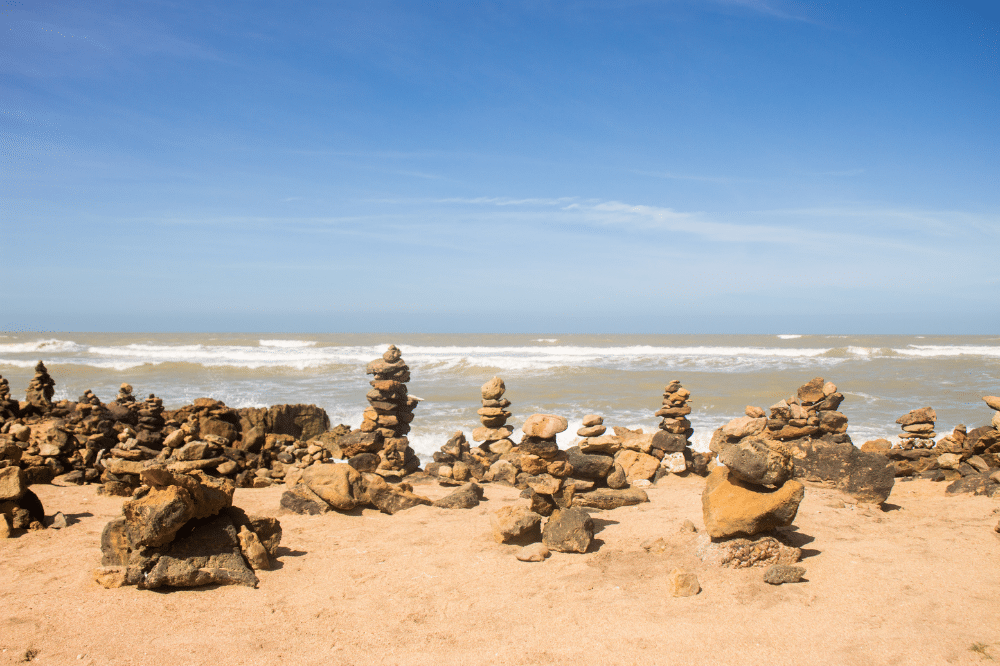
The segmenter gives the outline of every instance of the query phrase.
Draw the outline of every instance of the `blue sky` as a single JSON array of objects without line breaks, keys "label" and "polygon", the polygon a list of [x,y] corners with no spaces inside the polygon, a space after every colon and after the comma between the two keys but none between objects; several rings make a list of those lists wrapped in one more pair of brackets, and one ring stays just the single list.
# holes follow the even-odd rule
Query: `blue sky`
[{"label": "blue sky", "polygon": [[775,0],[273,3],[0,0],[0,267],[0,330],[571,332],[645,333],[730,332],[993,333],[1000,323],[996,250],[1000,240],[1000,11],[989,1],[821,2]]}]

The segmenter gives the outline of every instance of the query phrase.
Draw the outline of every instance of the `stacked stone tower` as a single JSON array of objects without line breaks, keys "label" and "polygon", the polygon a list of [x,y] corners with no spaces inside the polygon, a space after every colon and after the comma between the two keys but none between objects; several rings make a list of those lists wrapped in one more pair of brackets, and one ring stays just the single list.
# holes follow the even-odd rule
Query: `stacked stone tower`
[{"label": "stacked stone tower", "polygon": [[45,412],[49,411],[53,407],[51,400],[54,394],[54,390],[55,382],[48,373],[43,361],[39,361],[35,368],[35,374],[29,385],[26,394],[26,400],[33,407],[40,411]]},{"label": "stacked stone tower", "polygon": [[503,380],[499,377],[494,377],[481,387],[482,407],[478,412],[482,426],[473,430],[473,441],[482,442],[481,447],[489,453],[502,455],[513,447],[513,442],[509,439],[513,432],[513,428],[507,425],[507,421],[512,415],[508,409],[511,403],[503,397],[506,389]]},{"label": "stacked stone tower", "polygon": [[419,469],[419,461],[409,444],[407,436],[413,417],[413,411],[419,400],[408,395],[406,384],[410,379],[409,367],[402,361],[400,349],[391,344],[382,357],[368,364],[365,373],[375,375],[370,383],[373,388],[367,395],[370,406],[364,413],[364,420],[360,429],[364,432],[378,433],[382,439],[382,446],[379,452],[380,462],[376,472],[384,476],[403,476]]},{"label": "stacked stone tower", "polygon": [[134,404],[136,400],[132,393],[134,388],[128,383],[122,383],[114,401],[115,403],[126,406]]},{"label": "stacked stone tower", "polygon": [[690,391],[682,387],[679,380],[673,380],[665,387],[662,399],[662,407],[654,415],[662,418],[658,432],[653,435],[652,447],[664,453],[660,463],[665,472],[682,473],[694,463],[698,473],[702,473],[704,465],[708,462],[700,459],[696,461],[690,449],[690,440],[693,430],[687,416],[692,411],[688,403],[690,399]]},{"label": "stacked stone tower", "polygon": [[17,416],[19,410],[15,401],[11,399],[8,381],[0,375],[0,424],[1,426],[4,422]]},{"label": "stacked stone tower", "polygon": [[162,400],[153,394],[149,394],[149,396],[144,402],[139,405],[138,416],[138,430],[146,435],[139,438],[147,441],[154,441],[159,445],[162,441],[161,433],[165,424],[165,420],[162,415],[164,410]]},{"label": "stacked stone tower", "polygon": [[901,448],[905,449],[920,448],[932,448],[935,443],[934,439],[936,435],[934,429],[936,421],[936,412],[931,406],[913,410],[897,419],[896,422],[902,426],[903,432],[899,435],[901,442]]}]

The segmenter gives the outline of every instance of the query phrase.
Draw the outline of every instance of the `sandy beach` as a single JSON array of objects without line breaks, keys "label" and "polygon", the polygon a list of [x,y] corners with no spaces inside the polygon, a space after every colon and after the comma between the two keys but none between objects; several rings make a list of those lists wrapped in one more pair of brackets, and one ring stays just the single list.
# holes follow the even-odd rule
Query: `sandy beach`
[{"label": "sandy beach", "polygon": [[[695,554],[700,536],[680,529],[687,518],[702,532],[701,477],[669,477],[648,490],[650,503],[592,513],[598,534],[586,555],[556,553],[540,564],[515,560],[516,547],[493,541],[488,514],[517,500],[518,490],[492,483],[485,487],[487,501],[468,511],[419,506],[391,516],[367,508],[354,514],[296,515],[278,510],[282,487],[237,490],[234,503],[252,513],[280,517],[284,533],[276,569],[260,572],[260,588],[226,587],[156,592],[127,587],[109,590],[95,584],[92,573],[100,563],[100,534],[105,524],[120,513],[121,498],[97,496],[92,486],[34,485],[49,515],[61,510],[70,520],[68,528],[28,533],[0,542],[0,663],[20,663],[28,655],[38,663],[115,664],[555,664],[804,664],[981,664],[1000,654],[1000,606],[997,602],[1000,502],[982,496],[945,496],[945,484],[921,480],[897,483],[885,508],[855,504],[841,492],[809,485],[790,536],[802,548],[806,582],[775,587],[762,582],[762,569],[727,570],[702,563]],[[703,589],[696,597],[674,598],[667,593],[666,577],[677,566],[696,573]],[[414,490],[436,500],[449,489],[427,482]],[[665,541],[648,551],[641,545],[660,536]]]}]

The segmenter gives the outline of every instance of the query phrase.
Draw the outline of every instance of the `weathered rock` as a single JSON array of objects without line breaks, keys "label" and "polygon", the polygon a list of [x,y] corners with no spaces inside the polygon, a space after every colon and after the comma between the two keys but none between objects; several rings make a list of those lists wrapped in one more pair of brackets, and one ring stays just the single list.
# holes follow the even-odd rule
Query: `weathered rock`
[{"label": "weathered rock", "polygon": [[687,597],[697,595],[701,590],[700,584],[695,573],[687,572],[679,568],[674,568],[668,576],[668,589],[673,597]]},{"label": "weathered rock", "polygon": [[934,409],[930,407],[925,407],[919,409],[913,410],[897,419],[896,423],[905,426],[920,423],[931,423],[936,422],[936,413]]},{"label": "weathered rock", "polygon": [[667,432],[659,429],[652,437],[651,444],[652,448],[668,453],[676,453],[683,452],[687,447],[688,443],[685,435]]},{"label": "weathered rock", "polygon": [[757,437],[747,437],[737,442],[725,444],[719,453],[719,461],[729,468],[732,476],[750,483],[772,486],[780,486],[791,477],[794,469],[789,453],[782,445]]},{"label": "weathered rock", "polygon": [[505,385],[503,381],[500,377],[495,376],[481,387],[481,395],[484,400],[499,400],[505,392]]},{"label": "weathered rock", "polygon": [[688,465],[684,453],[680,452],[665,454],[663,458],[660,462],[660,466],[666,473],[681,474],[688,470]]},{"label": "weathered rock", "polygon": [[548,439],[553,438],[559,433],[565,431],[568,427],[568,421],[564,418],[560,416],[547,414],[534,414],[527,419],[522,426],[522,430],[525,435],[542,439]]},{"label": "weathered rock", "polygon": [[774,490],[748,487],[744,482],[732,477],[727,467],[719,466],[708,476],[702,497],[704,520],[708,534],[718,538],[740,535],[753,535],[779,527],[791,525],[804,494],[802,483],[792,480]]},{"label": "weathered rock", "polygon": [[655,457],[651,455],[637,451],[626,449],[619,452],[615,460],[617,464],[621,466],[624,471],[626,479],[629,483],[639,480],[649,480],[654,476],[661,462]]},{"label": "weathered rock", "polygon": [[876,504],[886,501],[893,487],[895,475],[887,457],[881,454],[860,451],[849,442],[838,442],[825,437],[817,439],[806,438],[788,442],[795,468],[794,475],[810,481],[830,485],[847,493],[859,501]]},{"label": "weathered rock", "polygon": [[991,409],[998,411],[1000,411],[1000,397],[996,396],[984,396],[982,398]]},{"label": "weathered rock", "polygon": [[574,505],[602,510],[610,510],[624,506],[631,506],[650,501],[647,494],[641,489],[602,489],[589,492],[575,494],[573,501]]},{"label": "weathered rock", "polygon": [[547,521],[542,531],[542,541],[551,550],[562,552],[575,552],[582,553],[586,552],[593,538],[594,523],[590,516],[585,510],[575,507],[564,509],[557,509]]},{"label": "weathered rock", "polygon": [[389,485],[381,476],[374,474],[365,474],[363,480],[364,492],[363,499],[383,513],[391,515],[416,506],[434,504],[429,498],[420,496],[403,487]]},{"label": "weathered rock", "polygon": [[487,476],[487,480],[502,483],[513,486],[516,482],[517,472],[517,468],[510,462],[506,460],[499,460],[491,465]]},{"label": "weathered rock", "polygon": [[361,481],[361,476],[359,472],[348,464],[339,463],[335,464],[318,464],[310,466],[303,474],[301,480],[306,485],[317,495],[333,508],[342,511],[350,511],[358,505],[358,498]]},{"label": "weathered rock", "polygon": [[793,565],[801,559],[801,550],[796,547],[787,546],[773,537],[767,536],[754,539],[738,538],[715,542],[704,536],[700,538],[700,545],[697,550],[697,555],[705,562],[713,565],[734,568],[763,567],[778,564]]},{"label": "weathered rock", "polygon": [[823,378],[818,377],[811,380],[807,383],[799,388],[797,394],[799,400],[806,404],[818,402],[825,397],[824,388],[825,383]]},{"label": "weathered rock", "polygon": [[542,543],[533,543],[521,548],[515,556],[519,561],[530,562],[540,562],[545,560],[550,554],[550,550]]},{"label": "weathered rock", "polygon": [[163,489],[152,489],[145,496],[124,502],[123,510],[129,545],[133,550],[141,546],[159,546],[170,542],[176,534],[193,516],[194,502],[187,490],[178,486],[169,486]]},{"label": "weathered rock", "polygon": [[21,497],[27,489],[27,485],[25,475],[19,466],[10,466],[0,470],[0,501],[17,499]]},{"label": "weathered rock", "polygon": [[355,431],[339,437],[338,442],[342,455],[347,458],[351,458],[362,453],[376,453],[383,447],[383,436],[378,432],[367,432]]},{"label": "weathered rock", "polygon": [[593,427],[603,425],[603,419],[600,415],[592,414],[588,414],[590,415],[585,415],[582,421],[582,425],[585,427]]},{"label": "weathered rock", "polygon": [[623,489],[629,486],[624,469],[620,464],[616,463],[612,471],[607,477],[606,482],[610,489]]},{"label": "weathered rock", "polygon": [[538,493],[552,495],[558,492],[562,485],[561,480],[548,474],[542,474],[531,476],[526,479],[527,486]]},{"label": "weathered rock", "polygon": [[294,513],[308,515],[318,515],[330,511],[330,506],[319,496],[305,485],[300,483],[285,491],[280,498],[280,506]]},{"label": "weathered rock", "polygon": [[734,439],[756,436],[763,432],[767,425],[767,419],[763,417],[754,418],[747,416],[737,418],[732,420],[722,427],[722,434],[729,438]]},{"label": "weathered rock", "polygon": [[140,588],[153,589],[164,587],[191,587],[214,584],[223,585],[235,584],[256,587],[258,581],[252,570],[248,568],[243,558],[237,531],[229,518],[223,514],[215,517],[194,521],[170,545],[166,553],[161,556],[139,584]]},{"label": "weathered rock", "polygon": [[270,568],[271,564],[269,556],[257,535],[245,526],[241,526],[238,535],[241,551],[247,561],[253,570],[265,570]]},{"label": "weathered rock", "polygon": [[490,516],[494,539],[499,543],[516,543],[525,545],[541,539],[540,523],[542,516],[523,506],[515,505],[501,508]]},{"label": "weathered rock", "polygon": [[764,582],[773,585],[779,585],[787,583],[796,583],[801,581],[805,573],[805,568],[798,566],[783,564],[776,564],[770,566],[765,572],[763,578]]},{"label": "weathered rock", "polygon": [[477,483],[470,483],[453,491],[453,492],[441,499],[433,502],[433,506],[450,509],[467,509],[477,506],[482,498],[483,494],[483,489]]}]

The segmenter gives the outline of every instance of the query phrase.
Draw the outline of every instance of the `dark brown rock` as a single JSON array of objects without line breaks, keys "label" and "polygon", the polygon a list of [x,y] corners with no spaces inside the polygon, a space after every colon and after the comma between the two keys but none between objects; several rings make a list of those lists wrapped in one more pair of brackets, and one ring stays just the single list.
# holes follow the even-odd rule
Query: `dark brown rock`
[{"label": "dark brown rock", "polygon": [[647,494],[641,489],[599,489],[589,492],[579,493],[574,496],[573,503],[577,506],[602,510],[610,510],[624,506],[631,506],[650,501]]},{"label": "dark brown rock", "polygon": [[582,508],[573,507],[565,509],[557,509],[548,520],[542,530],[542,541],[551,550],[562,552],[572,552],[583,553],[587,551],[593,539],[594,524],[589,514]]}]

